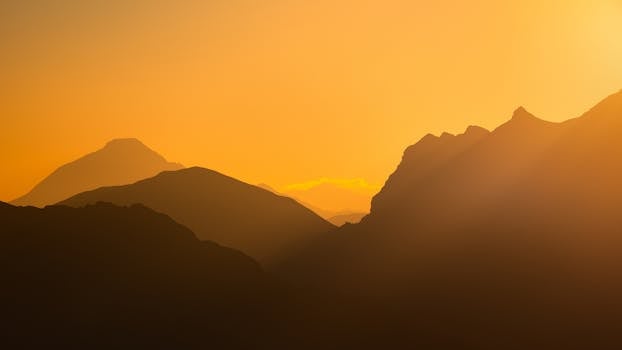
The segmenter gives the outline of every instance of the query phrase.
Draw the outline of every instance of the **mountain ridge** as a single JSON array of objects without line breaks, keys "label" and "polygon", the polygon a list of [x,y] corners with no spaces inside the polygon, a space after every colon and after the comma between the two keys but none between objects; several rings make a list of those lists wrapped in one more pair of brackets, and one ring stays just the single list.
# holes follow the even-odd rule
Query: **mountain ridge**
[{"label": "mountain ridge", "polygon": [[74,194],[104,186],[125,184],[134,182],[141,179],[155,175],[163,170],[174,170],[183,168],[182,164],[170,162],[135,138],[126,138],[122,139],[114,139],[106,143],[104,147],[96,151],[87,154],[75,160],[60,166],[36,185],[27,193],[9,203],[22,206],[29,205],[40,207],[53,204]]},{"label": "mountain ridge", "polygon": [[[3,300],[3,315],[11,320],[0,330],[3,346],[14,343],[16,347],[36,348],[57,345],[63,348],[95,348],[164,347],[177,348],[188,341],[196,346],[204,342],[206,337],[217,344],[231,344],[232,340],[224,335],[235,329],[249,335],[262,317],[261,307],[251,307],[258,303],[270,303],[267,292],[272,282],[266,277],[258,263],[240,252],[205,241],[199,241],[190,230],[169,218],[142,205],[119,207],[105,202],[79,208],[48,206],[44,208],[22,207],[0,204],[1,239],[3,243],[0,249],[3,264],[0,268],[5,283],[0,294]],[[234,321],[226,316],[233,312],[242,319]]]},{"label": "mountain ridge", "polygon": [[281,196],[254,185],[248,184],[213,170],[199,167],[192,167],[174,171],[165,171],[153,177],[141,180],[132,184],[100,188],[78,194],[60,202],[57,204],[78,207],[102,201],[122,205],[141,203],[156,211],[164,213],[193,230],[199,238],[214,241],[220,244],[240,250],[267,265],[287,254],[293,249],[307,241],[332,231],[335,227],[292,198]]},{"label": "mountain ridge", "polygon": [[[428,134],[406,149],[400,163],[373,200],[371,212],[359,224],[342,226],[332,243],[325,243],[324,248],[336,256],[348,256],[346,265],[358,272],[346,270],[345,275],[354,276],[368,269],[382,271],[377,277],[389,286],[386,270],[401,271],[397,260],[408,266],[413,260],[437,259],[446,255],[451,250],[484,249],[475,245],[498,247],[498,252],[519,250],[540,241],[541,249],[551,249],[551,254],[578,254],[578,251],[565,251],[561,248],[589,238],[587,232],[593,232],[593,241],[607,241],[607,233],[622,225],[614,211],[622,205],[622,167],[618,164],[622,156],[622,122],[610,123],[611,120],[622,121],[622,91],[606,98],[577,118],[558,123],[550,122],[537,118],[520,106],[515,110],[512,118],[491,132],[464,133],[454,136],[437,137]],[[509,247],[502,240],[516,240],[521,243]],[[368,266],[370,260],[393,267]],[[607,256],[611,253],[603,246],[602,256]],[[557,241],[560,247],[550,247],[551,241]],[[366,290],[363,286],[357,285],[353,290]],[[313,252],[307,256],[321,266],[313,257]],[[365,277],[372,281],[371,273]],[[368,288],[373,282],[364,283]]]}]

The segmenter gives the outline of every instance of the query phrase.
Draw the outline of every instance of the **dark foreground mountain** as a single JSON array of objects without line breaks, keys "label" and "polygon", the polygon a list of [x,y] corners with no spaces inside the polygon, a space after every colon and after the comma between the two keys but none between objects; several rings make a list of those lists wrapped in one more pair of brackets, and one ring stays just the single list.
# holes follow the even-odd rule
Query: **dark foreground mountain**
[{"label": "dark foreground mountain", "polygon": [[280,196],[258,187],[250,185],[211,170],[196,167],[176,171],[164,172],[154,177],[129,185],[103,188],[79,194],[59,203],[76,207],[103,201],[123,205],[141,203],[157,211],[168,215],[178,222],[190,228],[200,239],[211,240],[242,251],[267,265],[279,260],[298,248],[334,229],[332,225],[292,199]]},{"label": "dark foreground mountain", "polygon": [[182,169],[182,164],[167,162],[164,158],[135,139],[117,139],[109,142],[101,149],[60,167],[38,184],[27,194],[13,201],[12,204],[23,206],[30,205],[40,207],[53,204],[75,194],[105,186],[128,184],[157,174],[162,171]]},{"label": "dark foreground mountain", "polygon": [[201,242],[187,229],[166,216],[139,205],[123,208],[107,204],[99,204],[79,209],[59,206],[42,209],[31,207],[14,207],[0,202],[0,251],[2,283],[2,344],[13,343],[9,348],[53,347],[57,344],[80,344],[101,347],[124,348],[171,344],[183,345],[201,338],[217,343],[225,341],[222,334],[249,333],[256,324],[245,324],[246,320],[257,320],[258,301],[266,302],[266,282],[258,264],[242,253],[207,242]]},{"label": "dark foreground mountain", "polygon": [[322,286],[335,286],[352,295],[372,295],[394,307],[404,329],[423,319],[445,339],[453,339],[467,348],[614,348],[622,346],[620,323],[613,320],[622,318],[622,259],[622,215],[622,96],[622,91],[607,98],[582,116],[562,123],[551,123],[538,119],[522,108],[516,110],[511,120],[491,132],[478,127],[470,127],[461,135],[427,136],[406,150],[401,163],[372,202],[371,212],[359,225],[346,225],[335,234],[324,239],[284,266],[285,273],[306,283]]},{"label": "dark foreground mountain", "polygon": [[4,349],[278,349],[310,349],[379,348],[388,344],[412,345],[410,337],[391,337],[393,322],[366,302],[331,294],[322,294],[288,287],[263,273],[256,262],[236,251],[196,239],[192,232],[167,217],[143,206],[120,207],[104,203],[78,208],[55,206],[40,209],[32,207],[16,207],[0,202],[0,274],[2,281],[0,300],[2,326],[0,330],[0,347]]}]

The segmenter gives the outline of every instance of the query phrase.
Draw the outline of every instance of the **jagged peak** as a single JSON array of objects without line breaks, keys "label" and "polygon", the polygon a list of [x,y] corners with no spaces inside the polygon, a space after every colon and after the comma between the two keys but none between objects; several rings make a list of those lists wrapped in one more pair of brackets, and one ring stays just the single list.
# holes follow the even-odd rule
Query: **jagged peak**
[{"label": "jagged peak", "polygon": [[425,135],[425,136],[421,138],[419,142],[424,142],[437,139],[439,138],[431,133],[429,133]]},{"label": "jagged peak", "polygon": [[443,132],[440,137],[441,139],[445,139],[450,138],[456,136],[452,134],[447,132]]},{"label": "jagged peak", "polygon": [[526,110],[523,106],[519,106],[513,113],[511,120],[532,120],[534,119],[537,120],[539,119]]},{"label": "jagged peak", "polygon": [[484,135],[489,133],[490,131],[482,127],[474,125],[471,125],[467,127],[465,131],[462,135],[470,135],[468,136],[475,135]]},{"label": "jagged peak", "polygon": [[534,128],[546,127],[559,124],[553,122],[547,121],[539,118],[527,111],[524,107],[520,106],[514,111],[510,120],[496,128],[495,132],[506,130],[523,131],[530,130]]}]

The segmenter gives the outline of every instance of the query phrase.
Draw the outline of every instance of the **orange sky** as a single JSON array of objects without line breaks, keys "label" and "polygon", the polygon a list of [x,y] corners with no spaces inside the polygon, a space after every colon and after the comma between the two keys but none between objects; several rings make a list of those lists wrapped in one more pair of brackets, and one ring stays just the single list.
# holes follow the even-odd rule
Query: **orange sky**
[{"label": "orange sky", "polygon": [[505,121],[519,103],[544,119],[561,120],[576,116],[622,86],[622,0],[509,1],[289,0],[134,1],[124,0],[7,0],[0,2],[0,162],[0,200],[10,200],[22,194],[58,166],[103,146],[110,138],[135,137],[173,161],[212,168],[252,183],[267,183],[278,188],[323,178],[364,179],[371,184],[381,184],[397,165],[404,148],[428,132],[461,132],[469,123],[491,128]]}]

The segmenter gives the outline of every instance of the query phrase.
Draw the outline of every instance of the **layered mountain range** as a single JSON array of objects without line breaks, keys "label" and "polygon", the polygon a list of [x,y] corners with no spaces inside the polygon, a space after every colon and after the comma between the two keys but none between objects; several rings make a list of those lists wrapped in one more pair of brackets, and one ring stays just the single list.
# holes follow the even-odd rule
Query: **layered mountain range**
[{"label": "layered mountain range", "polygon": [[294,251],[320,236],[334,230],[334,226],[291,198],[280,196],[259,187],[247,184],[209,169],[195,167],[174,171],[163,172],[156,176],[128,185],[101,188],[76,195],[58,204],[78,207],[103,201],[120,205],[143,204],[159,212],[166,214],[195,232],[200,239],[215,241],[226,246],[240,250],[267,265],[283,259]]},{"label": "layered mountain range", "polygon": [[[201,344],[200,333],[244,347],[261,338],[275,347],[483,349],[620,348],[622,305],[618,300],[622,290],[622,162],[622,91],[610,96],[579,117],[558,124],[538,119],[522,107],[515,110],[509,121],[491,131],[472,125],[461,134],[428,135],[406,149],[400,164],[371,203],[371,212],[358,223],[336,228],[294,200],[201,167],[169,171],[129,184],[95,189],[76,194],[47,209],[15,207],[1,203],[3,276],[8,280],[3,300],[17,300],[7,309],[14,321],[6,335],[22,333],[35,318],[35,333],[51,337],[71,330],[81,337],[96,339],[100,331],[115,335],[106,339],[151,339],[155,334],[171,341],[149,343],[179,345],[179,339],[192,339],[193,344]],[[268,267],[269,276],[244,252]]]},{"label": "layered mountain range", "polygon": [[169,162],[160,155],[147,147],[137,139],[116,139],[109,142],[101,149],[86,155],[74,161],[61,166],[39,183],[28,193],[12,201],[11,204],[22,206],[30,205],[40,207],[53,204],[78,193],[104,186],[128,184],[157,174],[167,170],[177,170],[183,168],[181,164]]}]

